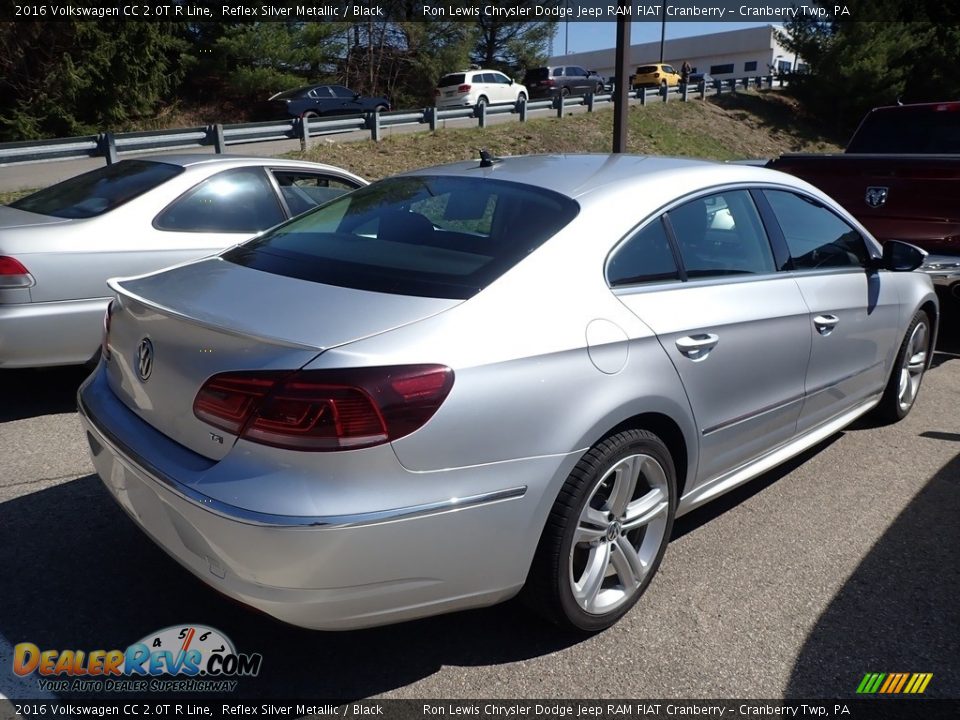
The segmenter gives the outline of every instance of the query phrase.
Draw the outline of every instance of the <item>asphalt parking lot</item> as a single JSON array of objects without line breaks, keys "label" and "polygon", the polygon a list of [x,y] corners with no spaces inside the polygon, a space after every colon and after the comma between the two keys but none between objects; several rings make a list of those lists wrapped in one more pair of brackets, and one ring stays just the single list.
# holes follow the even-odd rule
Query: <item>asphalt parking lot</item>
[{"label": "asphalt parking lot", "polygon": [[563,636],[513,603],[384,628],[345,633],[317,633],[286,626],[225,599],[188,574],[143,536],[109,497],[93,473],[74,407],[74,394],[84,375],[80,369],[1,371],[0,380],[0,693],[11,698],[41,698],[35,679],[19,680],[11,671],[12,646],[29,641],[43,648],[121,648],[162,627],[191,622],[220,628],[243,651],[264,654],[261,676],[242,681],[243,698],[556,698],[560,697],[699,698],[851,697],[866,672],[932,672],[927,697],[960,698],[960,413],[960,314],[954,309],[944,320],[935,359],[911,416],[897,426],[877,427],[861,421],[784,466],[679,520],[660,572],[635,609],[613,629],[589,638]]}]

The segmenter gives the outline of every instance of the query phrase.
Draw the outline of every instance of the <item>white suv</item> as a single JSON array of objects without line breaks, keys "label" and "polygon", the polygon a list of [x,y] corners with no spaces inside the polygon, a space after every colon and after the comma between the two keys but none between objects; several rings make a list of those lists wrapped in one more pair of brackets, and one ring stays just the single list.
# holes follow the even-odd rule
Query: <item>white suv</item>
[{"label": "white suv", "polygon": [[486,69],[473,69],[445,75],[441,78],[435,92],[435,105],[440,108],[458,107],[502,103],[514,103],[528,98],[527,88],[499,71]]}]

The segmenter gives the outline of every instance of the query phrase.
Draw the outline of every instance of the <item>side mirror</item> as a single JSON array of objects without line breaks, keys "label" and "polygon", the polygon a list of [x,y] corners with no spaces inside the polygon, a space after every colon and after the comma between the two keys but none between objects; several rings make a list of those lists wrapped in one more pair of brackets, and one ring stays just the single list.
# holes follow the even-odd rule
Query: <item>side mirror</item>
[{"label": "side mirror", "polygon": [[361,93],[354,93],[354,100],[356,100],[360,98],[361,97]]},{"label": "side mirror", "polygon": [[511,78],[509,78],[509,85],[513,85],[514,84],[514,80]]},{"label": "side mirror", "polygon": [[880,264],[882,268],[892,271],[901,272],[907,272],[915,270],[923,265],[928,253],[920,248],[905,242],[894,240],[886,240],[883,245],[883,254]]}]

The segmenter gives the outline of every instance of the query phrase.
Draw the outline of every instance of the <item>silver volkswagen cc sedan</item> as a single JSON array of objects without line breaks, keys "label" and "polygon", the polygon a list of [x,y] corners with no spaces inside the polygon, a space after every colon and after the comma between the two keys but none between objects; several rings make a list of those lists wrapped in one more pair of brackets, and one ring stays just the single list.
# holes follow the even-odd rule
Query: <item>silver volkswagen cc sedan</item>
[{"label": "silver volkswagen cc sedan", "polygon": [[132,519],[180,564],[221,592],[295,625],[321,629],[358,628],[495,603],[520,593],[549,619],[579,630],[596,631],[611,625],[631,608],[654,577],[676,518],[812,446],[870,410],[891,422],[909,413],[932,353],[939,309],[929,278],[914,272],[924,253],[901,242],[881,246],[838,204],[799,179],[761,168],[652,157],[574,155],[477,160],[404,174],[369,185],[222,254],[158,273],[111,282],[116,296],[108,310],[102,362],[79,391],[79,408],[94,462],[106,487]]},{"label": "silver volkswagen cc sedan", "polygon": [[181,154],[124,160],[74,177],[0,207],[0,369],[95,363],[104,313],[111,294],[106,282],[111,276],[140,274],[215,253],[368,182],[338,167],[303,161],[223,155]]}]

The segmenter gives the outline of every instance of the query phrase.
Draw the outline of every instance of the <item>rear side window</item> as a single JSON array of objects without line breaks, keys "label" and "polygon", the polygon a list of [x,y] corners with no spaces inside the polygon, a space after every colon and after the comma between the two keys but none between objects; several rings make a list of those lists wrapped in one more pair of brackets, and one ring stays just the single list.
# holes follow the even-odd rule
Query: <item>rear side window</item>
[{"label": "rear side window", "polygon": [[617,249],[608,263],[607,274],[608,283],[613,287],[655,282],[676,281],[681,280],[668,237],[661,217],[641,230]]},{"label": "rear side window", "polygon": [[773,253],[757,210],[748,192],[740,190],[720,193],[696,199],[667,212],[687,276],[691,279],[715,276],[770,273],[776,271]]},{"label": "rear side window", "polygon": [[566,196],[523,184],[480,178],[437,176],[392,177],[351,193],[222,255],[226,260],[266,272],[321,283],[387,293],[443,298],[466,299],[479,292],[568,224],[580,212],[578,204]]},{"label": "rear side window", "polygon": [[773,209],[789,249],[793,268],[799,270],[865,266],[870,256],[860,233],[831,211],[815,200],[786,191],[764,190],[764,194]]},{"label": "rear side window", "polygon": [[286,218],[275,193],[263,171],[258,168],[243,168],[222,172],[210,177],[176,200],[158,215],[153,225],[160,230],[188,232],[245,233],[252,234],[279,224]]},{"label": "rear side window", "polygon": [[74,219],[94,217],[105,213],[149,191],[183,172],[183,168],[166,163],[138,160],[126,160],[72,178],[22,198],[11,204],[14,208],[43,215]]},{"label": "rear side window", "polygon": [[659,71],[658,70],[657,66],[653,65],[647,66],[641,66],[637,68],[637,74],[646,74],[651,73]]},{"label": "rear side window", "polygon": [[457,73],[455,74],[449,74],[442,77],[438,83],[438,87],[445,87],[458,86],[465,83],[465,73]]}]

